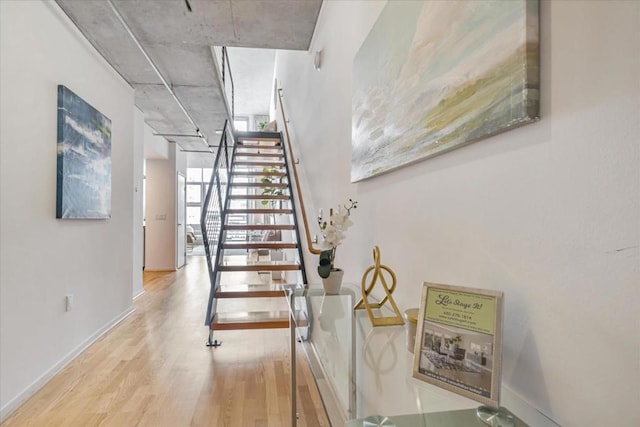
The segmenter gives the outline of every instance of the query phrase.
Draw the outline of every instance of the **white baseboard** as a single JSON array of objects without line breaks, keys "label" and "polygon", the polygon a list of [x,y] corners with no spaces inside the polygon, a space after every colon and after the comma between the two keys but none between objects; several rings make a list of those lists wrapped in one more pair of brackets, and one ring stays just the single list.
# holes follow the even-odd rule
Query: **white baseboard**
[{"label": "white baseboard", "polygon": [[133,300],[134,300],[141,296],[145,293],[145,290],[143,289],[141,290],[140,291],[140,292],[133,296]]},{"label": "white baseboard", "polygon": [[69,353],[62,359],[44,373],[15,397],[12,399],[0,409],[0,423],[5,421],[19,406],[32,396],[57,374],[70,363],[86,349],[105,334],[134,312],[133,305],[124,312],[119,315],[99,330],[93,334]]}]

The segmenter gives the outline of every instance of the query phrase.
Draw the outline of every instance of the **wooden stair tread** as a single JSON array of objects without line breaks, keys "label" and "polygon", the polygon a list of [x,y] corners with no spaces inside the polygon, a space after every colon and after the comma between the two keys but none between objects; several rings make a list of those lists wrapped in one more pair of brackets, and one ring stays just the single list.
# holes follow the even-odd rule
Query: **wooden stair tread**
[{"label": "wooden stair tread", "polygon": [[296,271],[301,270],[301,266],[298,264],[286,264],[282,263],[280,264],[270,263],[243,264],[221,265],[218,267],[218,271],[223,272],[233,272],[262,271]]},{"label": "wooden stair tread", "polygon": [[[263,147],[280,146],[281,142],[280,138],[274,138],[264,137],[260,138],[252,137],[244,137],[236,139],[236,144],[245,147]],[[262,144],[265,142],[273,144],[271,145]]]},{"label": "wooden stair tread", "polygon": [[216,292],[216,298],[254,298],[277,297],[283,297],[287,294],[280,286],[274,285],[243,284],[245,285],[220,285]]},{"label": "wooden stair tread", "polygon": [[289,187],[287,183],[264,183],[260,182],[246,183],[237,183],[233,182],[235,183],[231,183],[231,187],[234,188],[250,187],[261,188],[285,188]]},{"label": "wooden stair tread", "polygon": [[232,225],[228,224],[223,226],[225,230],[294,230],[296,226],[288,224],[284,225],[263,224]]},{"label": "wooden stair tread", "polygon": [[233,193],[229,194],[229,198],[234,200],[243,199],[251,200],[270,199],[288,199],[291,197],[287,194],[241,194]]},{"label": "wooden stair tread", "polygon": [[258,161],[235,161],[234,166],[251,166],[270,167],[275,168],[284,167],[286,163],[280,162]]},{"label": "wooden stair tread", "polygon": [[249,329],[264,329],[287,328],[289,327],[290,314],[289,311],[265,311],[263,312],[258,312],[216,313],[213,321],[209,327],[213,330],[226,330]]},{"label": "wooden stair tread", "polygon": [[282,158],[284,157],[282,152],[278,153],[271,153],[249,152],[236,152],[236,156],[238,157],[267,158]]},{"label": "wooden stair tread", "polygon": [[239,171],[233,170],[231,174],[233,176],[271,176],[286,177],[286,172],[276,172],[254,171]]},{"label": "wooden stair tread", "polygon": [[221,249],[292,249],[297,248],[297,243],[291,242],[283,242],[272,241],[268,242],[246,242],[242,243],[230,242],[225,242],[221,244]]},{"label": "wooden stair tread", "polygon": [[228,199],[235,200],[289,200],[290,196],[286,194],[278,195],[271,194],[257,195],[244,195],[230,194]]},{"label": "wooden stair tread", "polygon": [[289,214],[293,213],[292,209],[286,209],[266,208],[262,209],[258,208],[251,209],[228,209],[227,214],[235,215],[238,214]]},{"label": "wooden stair tread", "polygon": [[264,153],[266,149],[270,153],[275,153],[283,157],[284,151],[281,145],[277,145],[251,144],[239,144],[236,148],[236,155],[241,155],[248,153]]},{"label": "wooden stair tread", "polygon": [[253,140],[272,139],[276,139],[280,140],[280,133],[272,131],[238,131],[234,133],[234,135],[236,140],[247,140],[245,139]]},{"label": "wooden stair tread", "polygon": [[253,165],[255,166],[247,165],[235,165],[232,170],[232,174],[237,173],[241,173],[239,174],[251,172],[256,173],[254,172],[259,172],[268,176],[267,174],[274,173],[286,173],[283,167],[264,167],[261,165]]},{"label": "wooden stair tread", "polygon": [[[289,328],[290,311],[255,311],[253,312],[240,312],[232,313],[218,312],[209,327],[213,330],[229,330],[252,329],[266,329]],[[295,324],[299,327],[309,326],[308,319],[301,311],[295,311]]]}]

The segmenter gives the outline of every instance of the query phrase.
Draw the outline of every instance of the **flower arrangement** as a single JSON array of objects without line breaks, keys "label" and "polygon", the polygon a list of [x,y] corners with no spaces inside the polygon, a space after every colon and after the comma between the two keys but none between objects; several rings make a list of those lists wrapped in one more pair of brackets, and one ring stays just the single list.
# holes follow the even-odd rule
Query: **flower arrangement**
[{"label": "flower arrangement", "polygon": [[337,247],[344,241],[346,230],[354,223],[349,219],[352,210],[357,208],[357,201],[350,199],[348,205],[339,205],[335,210],[331,208],[328,220],[324,220],[321,209],[318,219],[318,224],[321,230],[323,238],[321,245],[321,252],[319,258],[318,274],[323,278],[329,277],[330,273],[335,270],[334,265]]}]

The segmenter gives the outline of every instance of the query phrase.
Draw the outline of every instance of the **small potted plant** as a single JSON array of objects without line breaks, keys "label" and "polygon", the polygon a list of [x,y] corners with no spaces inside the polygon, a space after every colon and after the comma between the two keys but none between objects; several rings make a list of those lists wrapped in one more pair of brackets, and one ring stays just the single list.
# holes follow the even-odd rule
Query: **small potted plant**
[{"label": "small potted plant", "polygon": [[[281,188],[275,187],[265,187],[262,191],[262,195],[272,195],[276,196],[283,195],[285,191]],[[261,183],[266,185],[275,183],[278,181],[274,178],[269,176],[265,176],[261,178]],[[268,168],[263,168],[263,173],[269,173],[267,174],[278,172],[278,168]],[[261,200],[261,204],[265,206],[269,204],[270,200]],[[275,200],[271,200],[273,206],[277,205]]]},{"label": "small potted plant", "polygon": [[346,231],[354,223],[349,219],[352,210],[357,208],[357,202],[349,198],[349,203],[344,205],[339,205],[335,210],[331,208],[328,219],[323,218],[322,211],[318,217],[318,223],[322,234],[321,251],[319,258],[318,272],[322,279],[326,293],[337,293],[340,288],[344,271],[335,267],[336,252],[337,248],[344,240]]}]

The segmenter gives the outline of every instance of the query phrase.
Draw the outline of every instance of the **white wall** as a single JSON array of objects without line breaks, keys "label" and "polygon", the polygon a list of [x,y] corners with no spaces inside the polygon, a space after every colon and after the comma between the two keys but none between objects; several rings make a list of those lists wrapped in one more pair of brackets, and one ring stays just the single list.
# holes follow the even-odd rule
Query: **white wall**
[{"label": "white wall", "polygon": [[212,168],[215,160],[215,153],[186,153],[187,161],[187,167],[192,168]]},{"label": "white wall", "polygon": [[174,144],[170,144],[170,155],[175,159],[175,163],[176,173],[180,173],[186,177],[186,172],[188,163],[187,158],[187,153],[183,152],[177,144],[173,143]]},{"label": "white wall", "polygon": [[146,215],[145,222],[146,226],[145,255],[145,270],[154,271],[175,270],[176,243],[175,236],[176,231],[175,226],[176,222],[175,209],[175,166],[170,160],[152,159],[146,159]]},{"label": "white wall", "polygon": [[154,135],[154,131],[149,125],[145,124],[144,127],[144,159],[168,159],[169,155],[169,144],[166,139],[160,136]]},{"label": "white wall", "polygon": [[[134,134],[133,91],[89,44],[54,2],[2,2],[0,6],[0,122],[1,205],[0,236],[0,416],[5,416],[90,343],[132,309],[133,245],[132,237]],[[112,217],[107,220],[59,220],[55,218],[56,192],[57,84],[62,83],[112,120]],[[65,312],[66,294],[74,294],[75,305],[72,311]]]},{"label": "white wall", "polygon": [[[145,241],[144,260],[145,270],[173,270],[170,260],[171,254],[167,253],[175,242],[168,237],[173,231],[170,226],[169,217],[163,220],[158,218],[169,211],[172,202],[173,194],[167,194],[164,188],[170,178],[170,174],[173,167],[169,159],[169,143],[164,137],[154,135],[154,130],[145,123],[143,129],[145,168],[145,180],[144,207],[143,212],[145,227]],[[151,211],[148,209],[151,202]]]},{"label": "white wall", "polygon": [[132,291],[134,298],[143,292],[143,282],[142,278],[143,264],[143,223],[144,171],[144,131],[145,127],[144,118],[144,114],[138,108],[134,108],[134,112],[133,175],[133,228],[132,232],[133,240],[133,278]]},{"label": "white wall", "polygon": [[640,303],[640,54],[640,1],[541,1],[541,121],[358,184],[349,184],[353,58],[385,3],[370,1],[324,2],[311,51],[323,49],[322,70],[314,71],[311,56],[308,52],[278,52],[277,75],[285,94],[284,102],[292,136],[313,195],[306,200],[309,216],[352,197],[361,202],[345,243],[338,250],[338,265],[346,269],[346,280],[359,282],[362,273],[371,263],[372,246],[380,245],[383,262],[395,269],[399,282],[396,297],[401,308],[415,307],[424,281],[503,290],[506,298],[503,378],[505,385],[564,426],[640,426],[640,327],[637,314]]},{"label": "white wall", "polygon": [[[175,183],[174,185],[176,194],[174,207],[176,218],[176,226],[175,231],[176,235],[175,262],[176,269],[183,267],[186,263],[186,253],[187,249],[186,244],[186,187],[178,188],[178,175],[184,176],[186,185],[187,167],[187,153],[182,152],[180,147],[176,143],[171,144],[172,154],[175,159],[176,170]],[[178,209],[183,209],[183,227],[178,227],[177,223],[179,218]],[[178,191],[182,191],[184,205],[179,206],[178,198],[179,200]],[[179,233],[183,233],[182,238],[180,238]]]},{"label": "white wall", "polygon": [[180,151],[176,144],[169,144],[168,151],[168,159],[146,159],[146,168],[145,221],[146,227],[145,258],[145,270],[154,271],[176,270],[177,254],[176,248],[177,218],[176,192],[177,186],[177,173],[179,172],[186,176],[186,154]]}]

